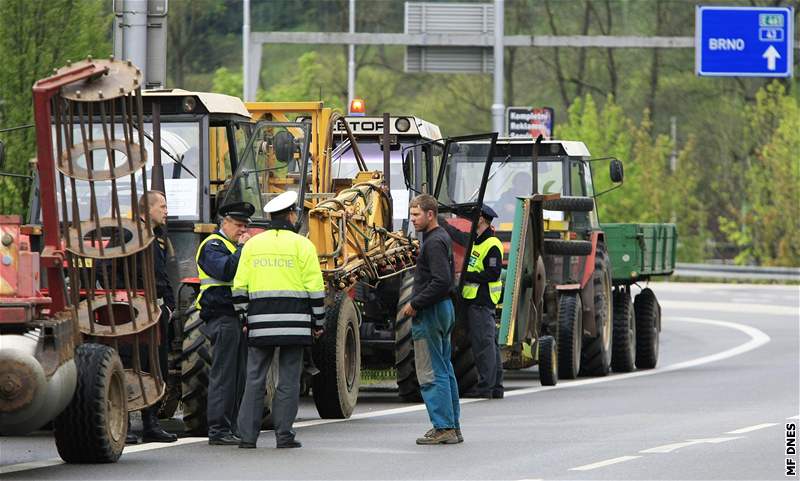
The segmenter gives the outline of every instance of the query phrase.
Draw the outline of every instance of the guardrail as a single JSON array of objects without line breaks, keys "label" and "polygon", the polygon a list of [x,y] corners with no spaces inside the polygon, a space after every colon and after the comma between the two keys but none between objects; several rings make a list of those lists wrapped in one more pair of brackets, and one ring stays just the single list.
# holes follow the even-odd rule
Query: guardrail
[{"label": "guardrail", "polygon": [[800,268],[790,267],[741,266],[720,264],[703,264],[677,263],[674,273],[676,276],[740,279],[777,280],[800,281]]}]

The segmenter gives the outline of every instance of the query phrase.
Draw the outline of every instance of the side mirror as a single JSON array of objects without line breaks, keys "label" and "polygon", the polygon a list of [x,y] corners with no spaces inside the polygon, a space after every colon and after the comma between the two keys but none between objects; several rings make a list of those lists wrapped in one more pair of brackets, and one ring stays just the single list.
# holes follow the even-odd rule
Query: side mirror
[{"label": "side mirror", "polygon": [[624,174],[623,165],[621,161],[617,159],[612,159],[610,163],[610,177],[613,183],[618,183],[623,181]]}]

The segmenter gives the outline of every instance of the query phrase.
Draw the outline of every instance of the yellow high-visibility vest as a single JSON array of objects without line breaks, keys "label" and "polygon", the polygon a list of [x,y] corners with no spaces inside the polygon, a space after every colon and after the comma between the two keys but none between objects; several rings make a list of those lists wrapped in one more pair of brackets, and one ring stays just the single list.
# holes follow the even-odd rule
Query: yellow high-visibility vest
[{"label": "yellow high-visibility vest", "polygon": [[230,281],[228,282],[213,278],[203,271],[199,264],[199,258],[205,244],[210,241],[216,239],[221,240],[230,253],[232,254],[236,252],[236,246],[225,237],[216,233],[214,233],[205,238],[199,246],[196,255],[196,259],[198,274],[200,281],[200,291],[195,303],[195,307],[200,309],[200,300],[204,291],[211,287],[220,286],[232,286],[234,282]]},{"label": "yellow high-visibility vest", "polygon": [[[503,246],[501,241],[495,236],[491,236],[479,244],[473,245],[468,267],[466,272],[474,272],[479,273],[484,271],[483,261],[489,251],[493,247],[497,247],[502,255],[503,251]],[[502,282],[498,277],[498,280],[488,283],[489,294],[491,299],[494,304],[498,303],[500,299],[502,291]],[[462,295],[464,299],[476,299],[480,285],[477,283],[465,283],[462,289]]]},{"label": "yellow high-visibility vest", "polygon": [[240,313],[246,309],[249,345],[277,345],[310,344],[312,328],[325,326],[324,308],[325,286],[315,246],[310,240],[288,229],[269,229],[251,238],[243,248],[232,288],[234,307]]}]

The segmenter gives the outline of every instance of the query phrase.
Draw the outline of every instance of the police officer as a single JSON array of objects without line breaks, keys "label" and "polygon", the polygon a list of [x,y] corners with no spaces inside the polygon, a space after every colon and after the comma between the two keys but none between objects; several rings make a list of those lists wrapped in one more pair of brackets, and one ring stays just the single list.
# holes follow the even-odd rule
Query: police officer
[{"label": "police officer", "polygon": [[240,325],[231,301],[231,288],[243,246],[250,237],[246,230],[255,209],[251,203],[240,202],[222,206],[219,210],[220,226],[199,245],[196,258],[200,284],[200,293],[195,305],[200,308],[200,316],[211,339],[213,354],[209,377],[207,405],[208,436],[210,445],[237,445],[240,440],[235,434],[235,423],[238,407],[237,402],[243,366]]},{"label": "police officer", "polygon": [[241,438],[239,448],[255,448],[262,420],[267,373],[275,350],[279,347],[278,384],[272,406],[273,416],[277,448],[299,448],[292,425],[297,414],[304,347],[322,334],[324,325],[324,285],[316,250],[311,241],[295,232],[297,193],[290,191],[273,198],[263,209],[271,215],[271,223],[267,230],[253,237],[243,248],[233,287],[235,309],[245,325],[248,341],[246,385],[238,417],[238,427]]},{"label": "police officer", "polygon": [[[167,373],[168,324],[175,307],[175,299],[167,272],[168,242],[164,234],[164,226],[166,225],[168,212],[165,194],[155,190],[151,190],[140,197],[138,204],[140,213],[148,212],[155,239],[152,245],[156,291],[161,310],[158,326],[160,333],[160,344],[156,347],[162,376]],[[159,422],[157,414],[161,403],[156,404],[141,410],[143,428],[142,437],[144,442],[173,442],[178,440],[176,435],[165,431]],[[119,264],[116,269],[117,279],[111,279],[112,267],[116,261],[102,261],[101,269],[107,269],[109,281],[114,283],[116,288],[121,288],[126,285],[134,285],[140,289],[144,288],[144,269],[135,270],[137,276],[133,278],[133,272],[127,271],[130,278],[126,281],[125,276],[126,270]],[[130,366],[134,357],[133,345],[123,343],[120,347],[120,356],[126,366]],[[147,349],[140,346],[141,368],[145,371],[151,371]],[[108,246],[115,246],[130,240],[131,234],[126,232],[123,239],[113,236]],[[126,439],[127,444],[138,444],[138,437],[129,430]],[[136,261],[140,263],[144,261],[144,256],[139,254]]]},{"label": "police officer", "polygon": [[[461,397],[502,398],[504,394],[502,364],[497,338],[495,311],[502,292],[501,272],[502,268],[503,248],[502,242],[495,236],[491,223],[498,214],[490,207],[484,204],[478,221],[475,241],[473,245],[467,270],[464,274],[464,282],[461,294],[467,307],[467,315],[470,341],[478,372],[478,383],[475,390],[466,393]],[[445,222],[445,227],[453,239],[464,246],[468,241],[468,235],[456,229]]]}]

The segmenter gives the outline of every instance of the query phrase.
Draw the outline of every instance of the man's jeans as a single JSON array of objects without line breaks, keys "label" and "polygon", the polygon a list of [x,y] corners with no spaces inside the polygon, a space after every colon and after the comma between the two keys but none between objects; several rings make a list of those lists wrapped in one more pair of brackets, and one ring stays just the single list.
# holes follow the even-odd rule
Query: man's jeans
[{"label": "man's jeans", "polygon": [[422,394],[433,427],[438,429],[459,428],[460,409],[459,404],[458,387],[451,359],[451,336],[455,323],[453,303],[449,298],[419,311],[412,325],[412,335],[414,347],[416,371]]}]

